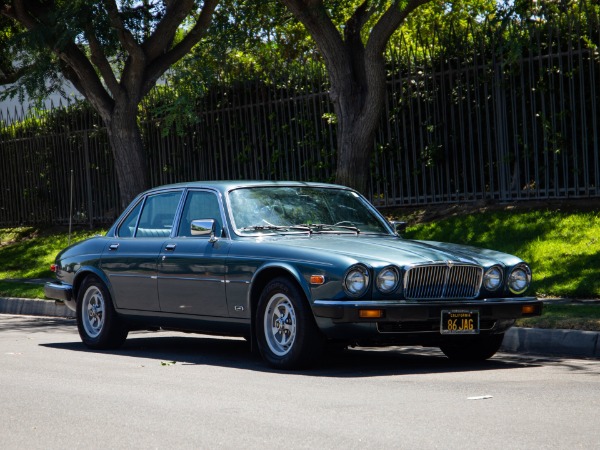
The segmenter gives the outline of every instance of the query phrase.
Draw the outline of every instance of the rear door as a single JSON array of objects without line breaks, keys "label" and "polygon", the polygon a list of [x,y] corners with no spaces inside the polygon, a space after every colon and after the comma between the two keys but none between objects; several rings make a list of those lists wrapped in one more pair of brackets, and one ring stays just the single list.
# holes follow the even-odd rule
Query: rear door
[{"label": "rear door", "polygon": [[182,190],[174,190],[148,195],[132,210],[118,228],[117,232],[118,236],[111,241],[103,254],[101,262],[101,268],[107,275],[112,286],[115,304],[118,308],[145,311],[160,311],[157,287],[157,269],[158,259],[161,251],[172,232],[175,215],[182,195]]}]

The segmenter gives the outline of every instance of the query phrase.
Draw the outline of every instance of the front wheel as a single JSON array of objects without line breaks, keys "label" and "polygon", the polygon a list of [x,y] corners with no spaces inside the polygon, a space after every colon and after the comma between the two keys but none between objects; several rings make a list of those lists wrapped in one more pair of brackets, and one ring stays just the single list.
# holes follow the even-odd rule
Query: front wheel
[{"label": "front wheel", "polygon": [[284,369],[289,369],[305,367],[319,357],[323,348],[322,338],[309,308],[300,289],[292,282],[285,278],[277,278],[270,282],[263,291],[259,300],[255,318],[257,343],[261,355],[265,361],[275,368]]},{"label": "front wheel", "polygon": [[107,349],[116,348],[122,345],[128,334],[128,330],[119,318],[114,308],[110,294],[107,288],[99,279],[94,276],[88,276],[83,282],[79,290],[76,313],[78,330],[83,343],[87,346],[94,349]]},{"label": "front wheel", "polygon": [[450,359],[464,361],[482,361],[490,358],[499,350],[504,337],[504,333],[492,335],[460,338],[440,345],[440,350]]}]

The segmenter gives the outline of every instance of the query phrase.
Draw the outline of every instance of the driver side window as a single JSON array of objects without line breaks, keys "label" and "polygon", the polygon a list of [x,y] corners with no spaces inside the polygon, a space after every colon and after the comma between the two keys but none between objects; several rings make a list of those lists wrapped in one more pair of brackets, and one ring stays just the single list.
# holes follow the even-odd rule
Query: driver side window
[{"label": "driver side window", "polygon": [[217,237],[222,235],[222,221],[219,203],[217,195],[212,192],[204,191],[189,191],[182,214],[178,232],[178,236],[183,237],[191,237],[191,221],[201,219],[211,219],[215,220],[215,228]]}]

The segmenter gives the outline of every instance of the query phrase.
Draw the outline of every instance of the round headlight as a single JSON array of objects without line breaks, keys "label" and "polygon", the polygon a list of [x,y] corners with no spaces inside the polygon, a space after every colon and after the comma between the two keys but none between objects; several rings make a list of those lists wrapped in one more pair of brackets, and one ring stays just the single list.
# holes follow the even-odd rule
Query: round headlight
[{"label": "round headlight", "polygon": [[494,291],[498,289],[501,285],[503,280],[503,272],[501,267],[497,266],[493,266],[486,271],[483,278],[483,285],[486,290],[490,291]]},{"label": "round headlight", "polygon": [[386,267],[382,270],[379,273],[376,280],[376,285],[378,290],[383,293],[386,294],[393,292],[396,288],[398,284],[399,278],[398,270],[394,267]]},{"label": "round headlight", "polygon": [[347,272],[344,281],[344,288],[346,292],[349,296],[355,297],[359,297],[364,294],[367,290],[369,285],[369,276],[368,271],[365,267],[361,266],[354,266]]},{"label": "round headlight", "polygon": [[515,267],[511,272],[508,278],[508,286],[511,292],[515,294],[520,294],[524,292],[528,288],[531,281],[531,270],[526,264],[522,264]]}]

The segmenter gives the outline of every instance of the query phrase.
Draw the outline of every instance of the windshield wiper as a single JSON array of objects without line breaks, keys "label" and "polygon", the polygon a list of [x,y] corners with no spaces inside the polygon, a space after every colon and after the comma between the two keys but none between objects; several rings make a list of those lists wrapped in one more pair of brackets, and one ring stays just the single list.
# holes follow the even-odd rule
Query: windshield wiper
[{"label": "windshield wiper", "polygon": [[282,232],[291,231],[296,231],[310,233],[312,231],[309,227],[301,225],[290,225],[288,226],[284,225],[278,226],[280,225],[252,225],[254,226],[249,226],[241,228],[240,231],[284,231]]},{"label": "windshield wiper", "polygon": [[355,233],[356,235],[360,234],[360,229],[354,226],[349,225],[333,224],[302,224],[301,227],[306,227],[310,229],[312,233],[338,233],[343,230],[348,232]]}]

